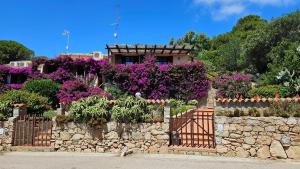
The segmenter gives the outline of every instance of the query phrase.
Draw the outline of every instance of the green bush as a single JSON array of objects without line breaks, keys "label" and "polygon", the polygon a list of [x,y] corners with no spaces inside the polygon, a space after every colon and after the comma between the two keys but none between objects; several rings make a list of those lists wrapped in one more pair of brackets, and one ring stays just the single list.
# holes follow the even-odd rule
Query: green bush
[{"label": "green bush", "polygon": [[117,99],[123,97],[127,95],[127,93],[122,91],[123,90],[120,90],[118,86],[116,84],[112,83],[113,84],[109,83],[106,83],[105,86],[105,92],[109,93],[113,99]]},{"label": "green bush", "polygon": [[43,113],[43,117],[50,120],[54,117],[55,117],[57,113],[53,110],[48,110],[50,111],[47,111]]},{"label": "green bush", "polygon": [[184,103],[184,102],[180,100],[172,99],[170,99],[170,103],[169,103],[171,107],[179,107],[185,104]]},{"label": "green bush", "polygon": [[276,94],[278,94],[282,97],[286,97],[290,95],[290,93],[289,88],[279,85],[266,85],[268,86],[263,86],[256,88],[251,89],[248,93],[248,96],[252,98],[253,97],[257,96],[264,97],[275,97]]},{"label": "green bush", "polygon": [[176,108],[172,108],[170,113],[172,114],[170,115],[175,115],[183,113],[194,108],[194,106],[184,105],[181,106]]},{"label": "green bush", "polygon": [[283,102],[275,102],[271,103],[269,111],[272,112],[275,116],[284,117],[297,116],[300,112],[300,104],[298,103],[291,102],[287,102],[281,101]]},{"label": "green bush", "polygon": [[14,104],[22,103],[26,106],[28,113],[35,114],[40,114],[45,111],[49,110],[51,106],[49,105],[48,100],[47,98],[39,95],[35,93],[33,93],[23,90],[10,90],[0,95],[0,113],[6,116],[7,117],[11,115],[12,113]]},{"label": "green bush", "polygon": [[187,102],[187,105],[197,106],[199,102],[196,100],[191,100]]},{"label": "green bush", "polygon": [[248,115],[254,117],[260,117],[261,115],[261,114],[258,109],[254,108],[253,108],[249,110],[248,111]]},{"label": "green bush", "polygon": [[110,107],[109,101],[106,98],[98,96],[92,96],[90,97],[81,99],[78,101],[72,103],[70,107],[69,111],[74,117],[76,121],[83,121],[93,123],[95,123],[92,121],[105,122],[108,118]]},{"label": "green bush", "polygon": [[150,114],[150,109],[145,99],[141,98],[137,98],[132,96],[128,96],[128,97],[118,99],[116,103],[112,108],[112,118],[118,122],[125,123],[133,123],[144,122],[143,120],[150,116],[145,114]]},{"label": "green bush", "polygon": [[7,119],[8,118],[4,115],[0,113],[0,121],[6,121]]},{"label": "green bush", "polygon": [[56,96],[56,94],[59,90],[60,88],[60,84],[53,81],[49,79],[44,79],[40,80],[33,80],[26,82],[24,89],[30,92],[36,93],[42,96],[47,97],[49,101],[52,105],[56,105],[58,104],[58,100]]}]

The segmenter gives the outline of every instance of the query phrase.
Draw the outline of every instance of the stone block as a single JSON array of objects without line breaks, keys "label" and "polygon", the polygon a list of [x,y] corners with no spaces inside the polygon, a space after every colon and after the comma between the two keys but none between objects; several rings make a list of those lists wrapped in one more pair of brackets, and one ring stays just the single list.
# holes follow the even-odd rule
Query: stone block
[{"label": "stone block", "polygon": [[296,125],[297,123],[297,121],[295,117],[289,117],[287,120],[287,125],[290,127],[292,127]]},{"label": "stone block", "polygon": [[62,132],[60,133],[60,137],[63,141],[67,141],[71,139],[71,134],[67,132]]},{"label": "stone block", "polygon": [[286,159],[287,157],[287,156],[280,142],[276,140],[273,140],[270,147],[270,152],[272,157],[280,158],[282,159]]},{"label": "stone block", "polygon": [[228,152],[228,148],[224,146],[217,145],[216,147],[217,153],[223,154]]},{"label": "stone block", "polygon": [[293,159],[295,159],[300,160],[300,146],[293,146],[289,147],[286,151],[286,155],[287,153],[288,158]]},{"label": "stone block", "polygon": [[80,140],[84,138],[84,135],[80,134],[74,134],[72,138],[71,139],[71,140],[75,140],[76,141]]},{"label": "stone block", "polygon": [[266,159],[270,157],[271,157],[270,150],[269,146],[266,145],[264,146],[259,149],[258,149],[257,153],[257,157],[262,159]]},{"label": "stone block", "polygon": [[251,157],[255,157],[256,155],[256,149],[254,148],[252,148],[249,150],[250,154]]},{"label": "stone block", "polygon": [[278,129],[278,130],[282,132],[286,132],[289,131],[289,127],[286,125],[280,125]]},{"label": "stone block", "polygon": [[236,150],[236,156],[238,157],[245,158],[249,157],[249,152],[245,150],[241,147],[237,147]]},{"label": "stone block", "polygon": [[256,140],[252,137],[245,137],[244,140],[245,143],[251,145],[255,144]]}]

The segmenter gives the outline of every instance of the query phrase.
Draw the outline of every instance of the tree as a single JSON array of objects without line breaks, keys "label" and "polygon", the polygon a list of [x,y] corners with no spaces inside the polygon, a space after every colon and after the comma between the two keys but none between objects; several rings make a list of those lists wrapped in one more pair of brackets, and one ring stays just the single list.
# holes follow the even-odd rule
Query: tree
[{"label": "tree", "polygon": [[0,64],[7,64],[11,61],[22,60],[27,59],[33,56],[34,54],[34,52],[23,45],[15,41],[7,40],[0,40]]},{"label": "tree", "polygon": [[[297,11],[281,17],[273,20],[266,26],[258,30],[249,36],[247,38],[243,46],[243,57],[255,65],[255,66],[260,73],[264,73],[271,70],[277,67],[267,65],[273,65],[273,63],[278,61],[277,57],[279,56],[283,57],[284,51],[289,48],[290,44],[300,41],[300,35],[299,31],[300,27],[300,11]],[[280,65],[289,65],[290,63],[289,61],[285,63],[280,62]]]},{"label": "tree", "polygon": [[[199,54],[197,53],[202,52],[206,50],[209,50],[211,46],[209,37],[203,33],[196,34],[196,33],[192,31],[187,33],[181,38],[177,39],[175,44],[180,45],[190,45],[194,46],[194,54]],[[170,44],[174,44],[174,39],[172,38],[171,37]]]}]

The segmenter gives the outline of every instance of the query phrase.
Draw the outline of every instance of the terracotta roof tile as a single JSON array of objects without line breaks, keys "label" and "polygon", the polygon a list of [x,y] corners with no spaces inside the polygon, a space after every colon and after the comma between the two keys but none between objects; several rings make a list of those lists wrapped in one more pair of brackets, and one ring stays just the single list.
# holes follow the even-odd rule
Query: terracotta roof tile
[{"label": "terracotta roof tile", "polygon": [[276,97],[274,98],[263,98],[257,97],[249,98],[241,99],[243,98],[238,99],[234,98],[236,99],[226,98],[218,98],[214,100],[218,103],[233,103],[240,102],[238,103],[247,102],[253,102],[251,103],[258,102],[256,103],[263,102],[270,102],[274,101],[277,102],[281,101],[282,102],[286,101],[291,102],[298,102],[300,101],[300,97],[298,96],[297,96],[290,98],[291,97],[283,98]]}]

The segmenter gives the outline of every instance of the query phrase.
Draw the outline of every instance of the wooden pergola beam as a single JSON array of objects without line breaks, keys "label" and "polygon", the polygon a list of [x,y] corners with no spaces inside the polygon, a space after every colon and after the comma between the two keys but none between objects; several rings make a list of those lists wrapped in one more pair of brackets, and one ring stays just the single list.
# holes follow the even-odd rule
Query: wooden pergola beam
[{"label": "wooden pergola beam", "polygon": [[118,52],[121,53],[121,51],[118,45],[116,45],[116,49],[118,49]]},{"label": "wooden pergola beam", "polygon": [[164,48],[163,46],[161,54],[163,54],[166,48],[166,45],[164,45]]},{"label": "wooden pergola beam", "polygon": [[186,45],[183,45],[182,49],[179,50],[178,54],[181,54],[182,50],[184,50],[184,49]]},{"label": "wooden pergola beam", "polygon": [[137,55],[138,53],[138,45],[135,45],[136,53]]},{"label": "wooden pergola beam", "polygon": [[175,46],[170,50],[169,54],[172,54],[173,50],[175,50],[175,49],[177,45],[173,45]]},{"label": "wooden pergola beam", "polygon": [[[158,54],[156,55],[163,54],[173,54],[171,53],[179,54],[187,54],[191,52],[194,48],[194,46],[190,47],[192,48],[187,48],[187,45],[184,45],[180,47],[177,45],[171,46],[173,47],[168,47],[167,45],[161,46],[154,45],[152,46],[146,46],[148,45],[143,46],[135,45],[131,46],[127,45],[114,45],[112,46],[106,45],[106,49],[107,49],[109,54],[117,54],[115,53],[122,54],[137,54],[141,55],[149,53],[154,54]],[[161,52],[157,53],[158,50],[161,50]],[[171,50],[168,52],[166,52],[166,50]],[[141,51],[141,52],[138,51],[142,50]],[[176,53],[174,52],[177,51]],[[123,52],[122,50],[123,48]],[[116,50],[118,51],[115,51]]]}]

